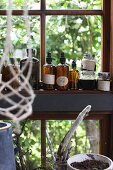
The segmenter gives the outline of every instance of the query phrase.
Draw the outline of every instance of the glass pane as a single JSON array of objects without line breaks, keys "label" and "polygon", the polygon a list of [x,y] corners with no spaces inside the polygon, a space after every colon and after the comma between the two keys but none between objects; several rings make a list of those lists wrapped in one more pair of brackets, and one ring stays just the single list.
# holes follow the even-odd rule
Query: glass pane
[{"label": "glass pane", "polygon": [[[30,9],[40,9],[40,0],[28,0],[26,1],[27,5],[27,8]],[[12,9],[24,9],[24,0],[12,0]],[[1,0],[0,3],[0,9],[7,9],[8,7],[8,0]]]},{"label": "glass pane", "polygon": [[[28,38],[25,24],[25,20],[23,16],[13,16],[12,19],[12,25],[11,36],[12,42],[14,49],[14,50],[10,55],[17,58],[19,57],[20,59],[24,57],[25,57],[25,49],[27,48],[28,44]],[[35,56],[35,57],[39,58],[40,56],[40,17],[38,16],[29,16],[29,19],[31,31],[31,40],[32,48],[36,51]],[[4,48],[4,44],[6,36],[6,28],[7,20],[6,22],[7,17],[0,17],[0,21],[1,25],[0,30],[0,42],[1,54]]]},{"label": "glass pane", "polygon": [[62,0],[47,0],[47,8],[50,9],[90,9],[88,10],[93,9],[101,9],[101,0],[64,0],[66,1]]},{"label": "glass pane", "polygon": [[81,65],[81,61],[85,53],[90,54],[95,54],[96,61],[97,65],[96,69],[98,73],[100,71],[101,59],[101,16],[47,16],[47,20],[46,37],[46,52],[50,51],[52,53],[53,61],[53,62],[56,66],[59,62],[60,54],[63,50],[65,53],[65,55],[67,59],[66,61],[69,65],[71,64],[73,59],[76,59],[78,69],[80,70]]},{"label": "glass pane", "polygon": [[[82,121],[81,123],[77,128],[71,139],[72,143],[72,148],[71,152],[69,156],[70,157],[76,154],[83,153],[99,153],[99,143],[100,139],[99,134],[99,121],[97,120],[84,120],[86,121]],[[47,121],[47,132],[49,133],[51,141],[55,156],[57,156],[57,154],[60,143],[63,139],[70,128],[74,121],[66,120],[61,120],[57,121],[53,120],[54,121]],[[56,165],[52,158],[50,149],[47,141],[47,164],[55,168]]]}]

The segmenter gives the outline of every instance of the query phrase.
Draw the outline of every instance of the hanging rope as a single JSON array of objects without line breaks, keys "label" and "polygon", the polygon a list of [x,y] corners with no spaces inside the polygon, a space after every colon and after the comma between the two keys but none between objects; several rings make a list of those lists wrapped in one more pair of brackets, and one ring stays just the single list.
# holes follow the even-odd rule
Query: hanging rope
[{"label": "hanging rope", "polygon": [[[29,50],[28,58],[22,70],[19,70],[19,68],[17,64],[15,65],[18,71],[17,73],[11,64],[11,63],[9,59],[9,52],[13,50],[13,46],[11,41],[11,37],[12,19],[12,0],[8,0],[7,20],[7,32],[4,50],[4,55],[1,59],[0,64],[0,73],[1,73],[4,66],[7,66],[6,61],[8,61],[8,66],[12,76],[9,81],[6,82],[1,79],[0,94],[0,100],[1,100],[5,103],[5,107],[0,106],[0,114],[4,116],[8,117],[13,120],[13,121],[15,125],[15,131],[18,133],[20,133],[20,128],[19,123],[20,121],[25,119],[32,114],[32,105],[35,96],[31,86],[29,82],[30,74],[31,76],[32,66],[32,59],[31,50]],[[30,29],[30,26],[28,16],[28,12],[27,8],[26,1],[24,1],[25,5],[24,10],[24,15],[26,28],[28,39],[28,48],[31,49]],[[24,76],[23,72],[26,68],[30,68],[28,69],[28,73],[26,77]],[[13,88],[12,85],[15,82],[19,85],[15,88]],[[5,89],[9,89],[7,93],[3,93],[4,88]],[[25,91],[25,94],[20,93],[21,89]],[[15,60],[16,62],[16,57]]]}]

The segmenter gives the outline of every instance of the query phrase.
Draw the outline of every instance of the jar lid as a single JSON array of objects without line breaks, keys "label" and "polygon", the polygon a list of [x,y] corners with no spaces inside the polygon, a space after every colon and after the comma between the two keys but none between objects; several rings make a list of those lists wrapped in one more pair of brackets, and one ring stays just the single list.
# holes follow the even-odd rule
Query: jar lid
[{"label": "jar lid", "polygon": [[95,72],[93,71],[88,71],[85,70],[81,71],[81,74],[84,75],[88,75],[91,76],[89,75],[94,76],[95,74]]},{"label": "jar lid", "polygon": [[99,78],[108,79],[110,78],[110,72],[99,72],[98,74]]},{"label": "jar lid", "polygon": [[93,59],[94,59],[95,55],[93,54],[84,54],[84,58]]},{"label": "jar lid", "polygon": [[64,52],[61,52],[60,60],[61,64],[65,64],[66,59],[64,55]]},{"label": "jar lid", "polygon": [[15,58],[9,58],[11,64],[15,64]]}]

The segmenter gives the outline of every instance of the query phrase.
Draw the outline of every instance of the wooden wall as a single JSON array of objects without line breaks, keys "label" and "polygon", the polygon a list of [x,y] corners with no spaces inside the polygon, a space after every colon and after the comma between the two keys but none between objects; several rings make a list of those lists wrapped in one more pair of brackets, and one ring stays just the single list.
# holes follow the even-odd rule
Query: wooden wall
[{"label": "wooden wall", "polygon": [[[110,41],[110,70],[112,78],[113,78],[113,0],[111,0],[111,20],[110,18],[111,22],[111,24],[110,22],[111,25],[110,38],[111,36]],[[112,82],[112,84],[113,84],[113,83]],[[113,89],[113,88],[112,87],[112,89]]]},{"label": "wooden wall", "polygon": [[[113,79],[113,0],[111,0],[111,8],[110,13],[111,11],[110,24],[110,72],[112,77],[112,81]],[[110,144],[111,155],[110,155],[113,160],[113,114],[112,112],[111,119],[111,139],[110,137],[111,146]],[[112,91],[113,89],[113,82],[112,83]]]}]

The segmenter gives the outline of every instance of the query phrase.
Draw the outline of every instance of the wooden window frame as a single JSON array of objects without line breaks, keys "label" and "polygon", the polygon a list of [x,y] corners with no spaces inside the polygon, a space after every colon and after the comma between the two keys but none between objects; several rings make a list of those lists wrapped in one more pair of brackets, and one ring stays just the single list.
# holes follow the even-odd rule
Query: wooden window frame
[{"label": "wooden window frame", "polygon": [[[51,15],[100,15],[101,17],[101,25],[102,23],[101,30],[101,70],[104,71],[112,71],[112,64],[110,63],[112,59],[111,57],[110,59],[110,27],[111,5],[111,1],[112,1],[113,4],[113,0],[107,0],[102,0],[102,9],[100,10],[69,10],[71,9],[67,10],[46,10],[46,0],[40,0],[40,10],[28,10],[28,14],[31,15],[39,15],[41,20],[40,21],[40,34],[41,40],[40,45],[40,53],[41,73],[42,76],[42,67],[45,63],[46,51],[46,16]],[[100,153],[101,153],[110,157],[112,156],[111,149],[113,149],[113,131],[111,134],[111,132],[113,129],[112,124],[113,120],[113,116],[110,111],[110,115],[109,112],[105,113],[104,112],[100,114],[93,114],[87,119],[96,119],[100,120],[100,132],[105,131],[104,136],[102,132],[101,134],[101,138],[104,139],[100,141]],[[46,163],[46,119],[47,115],[46,114],[45,119],[41,119],[41,152],[42,160],[41,158],[42,165],[45,165]],[[11,14],[15,16],[19,16],[23,15],[23,10],[13,10]],[[1,16],[6,15],[7,11],[8,10],[0,10],[0,14]],[[109,142],[107,141],[109,144],[106,145],[106,142],[108,136],[111,136],[111,140]],[[54,116],[53,115],[54,119],[58,119],[55,117],[57,117],[56,113],[53,112]],[[31,117],[31,119],[37,119],[37,118],[36,114],[35,116]],[[65,119],[65,115],[60,117],[62,118],[60,119]],[[110,145],[110,148],[107,147]]]}]

